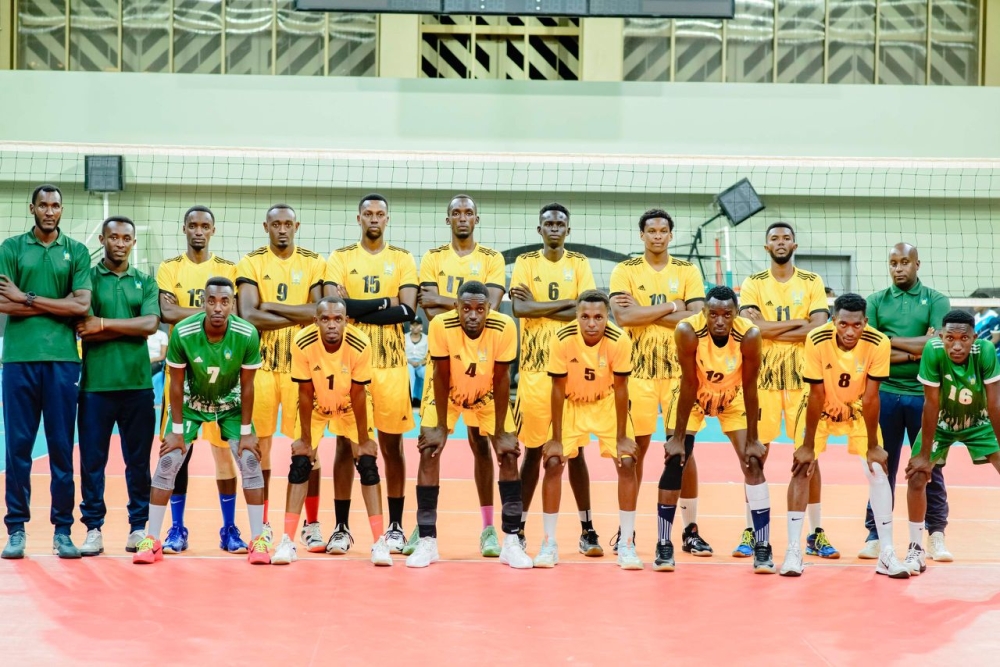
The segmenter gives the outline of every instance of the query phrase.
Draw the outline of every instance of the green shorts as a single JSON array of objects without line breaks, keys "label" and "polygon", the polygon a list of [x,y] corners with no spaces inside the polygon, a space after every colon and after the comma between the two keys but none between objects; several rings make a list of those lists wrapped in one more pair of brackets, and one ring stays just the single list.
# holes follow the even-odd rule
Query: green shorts
[{"label": "green shorts", "polygon": [[[958,432],[954,432],[937,429],[932,443],[931,460],[936,466],[944,466],[951,446],[956,443],[964,444],[970,455],[974,464],[983,464],[988,462],[986,457],[1000,451],[1000,445],[990,424],[985,424]],[[921,436],[918,432],[912,452],[914,456],[920,453],[921,443]]]},{"label": "green shorts", "polygon": [[222,437],[226,441],[239,440],[242,423],[242,407],[240,406],[221,412],[213,413],[195,410],[185,405],[183,409],[184,444],[189,444],[197,439],[199,430],[202,424],[216,422],[218,423]]}]

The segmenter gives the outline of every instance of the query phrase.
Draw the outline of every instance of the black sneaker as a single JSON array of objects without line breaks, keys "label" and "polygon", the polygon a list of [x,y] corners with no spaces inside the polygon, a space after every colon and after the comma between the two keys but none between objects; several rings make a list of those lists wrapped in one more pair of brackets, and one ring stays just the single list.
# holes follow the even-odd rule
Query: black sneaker
[{"label": "black sneaker", "polygon": [[518,530],[517,536],[522,550],[527,551],[527,542],[525,534],[523,528]]},{"label": "black sneaker", "polygon": [[709,544],[701,538],[698,532],[698,527],[696,523],[691,523],[685,528],[682,538],[682,550],[694,556],[705,557],[709,557],[713,555],[713,551]]},{"label": "black sneaker", "polygon": [[582,533],[579,539],[579,549],[580,553],[588,557],[602,557],[604,553],[603,549],[599,543],[599,536],[593,528]]},{"label": "black sneaker", "polygon": [[658,542],[656,546],[656,555],[653,566],[653,571],[663,571],[670,572],[675,570],[674,548],[672,542],[668,541],[665,543]]},{"label": "black sneaker", "polygon": [[774,574],[776,570],[773,560],[771,546],[767,543],[756,543],[754,547],[754,554],[753,569],[755,573],[762,574]]}]

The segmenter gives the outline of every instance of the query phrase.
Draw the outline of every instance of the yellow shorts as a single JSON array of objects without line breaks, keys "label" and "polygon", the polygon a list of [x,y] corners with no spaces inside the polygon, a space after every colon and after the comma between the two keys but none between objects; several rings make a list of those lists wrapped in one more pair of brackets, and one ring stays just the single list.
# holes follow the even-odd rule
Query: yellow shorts
[{"label": "yellow shorts", "polygon": [[406,366],[394,368],[372,368],[372,380],[368,387],[374,407],[370,424],[382,432],[396,434],[405,433],[413,427],[413,414],[410,399],[409,374]]},{"label": "yellow shorts", "polygon": [[[590,442],[590,435],[593,434],[598,439],[601,457],[612,458],[617,455],[617,418],[614,392],[594,402],[565,401],[564,405],[563,426],[563,455],[568,458],[576,458],[579,450]],[[628,437],[634,439],[636,434],[630,417],[625,431]]]},{"label": "yellow shorts", "polygon": [[[866,456],[868,448],[867,428],[863,419],[857,419],[840,422],[833,422],[826,419],[821,419],[817,426],[814,444],[814,450],[817,456],[826,450],[828,436],[848,436],[848,452],[853,455]],[[803,442],[805,430],[805,418],[803,417],[799,422],[797,435],[795,439],[795,449],[799,448]],[[880,427],[877,431],[878,446],[883,446]]]},{"label": "yellow shorts", "polygon": [[[201,427],[201,436],[213,446],[228,449],[229,445],[222,439],[220,427],[217,423],[205,422]],[[169,367],[167,367],[167,371],[164,375],[164,403],[161,410],[160,431],[160,436],[161,440],[165,436],[170,419],[169,408],[169,394],[170,380]]]},{"label": "yellow shorts", "polygon": [[293,438],[297,432],[299,386],[292,379],[291,373],[258,370],[255,376],[253,422],[254,428],[258,437],[272,437],[278,429],[278,416],[280,407],[281,416],[280,433]]},{"label": "yellow shorts", "polygon": [[514,416],[519,440],[528,448],[536,448],[541,446],[551,438],[551,402],[552,380],[546,372],[521,372],[514,410]]},{"label": "yellow shorts", "polygon": [[781,435],[782,414],[784,413],[785,433],[789,438],[794,439],[798,430],[797,425],[798,421],[804,421],[806,400],[809,394],[805,389],[793,390],[764,390],[758,389],[759,412],[758,436],[762,443],[770,443]]},{"label": "yellow shorts", "polygon": [[[311,426],[312,446],[314,450],[318,448],[326,428],[337,437],[344,437],[358,445],[357,423],[352,410],[349,406],[346,410],[332,414],[326,414],[317,410],[312,411]],[[367,401],[368,427],[368,437],[373,439],[375,435],[372,420],[373,408],[370,394]]]},{"label": "yellow shorts", "polygon": [[649,379],[639,379],[632,377],[628,382],[630,406],[630,410],[636,435],[641,436],[647,436],[653,434],[656,430],[658,415],[662,413],[665,424],[669,424],[679,388],[679,379],[670,378],[657,380]]},{"label": "yellow shorts", "polygon": [[[495,430],[495,404],[492,398],[472,408],[463,408],[449,401],[447,416],[447,425],[449,433],[453,432],[455,425],[461,415],[467,428],[478,428],[483,435],[492,435]],[[432,428],[438,426],[436,406],[433,401],[426,401],[421,405],[420,416],[420,427]],[[504,428],[505,432],[515,433],[515,425],[513,417],[513,409],[509,408],[506,415]]]},{"label": "yellow shorts", "polygon": [[[747,418],[742,391],[739,391],[730,403],[715,415],[706,415],[703,407],[696,401],[693,407],[687,423],[687,432],[696,432],[702,430],[705,424],[706,417],[710,416],[718,418],[723,434],[747,429]],[[676,410],[673,410],[671,416],[668,432],[675,428]]]}]

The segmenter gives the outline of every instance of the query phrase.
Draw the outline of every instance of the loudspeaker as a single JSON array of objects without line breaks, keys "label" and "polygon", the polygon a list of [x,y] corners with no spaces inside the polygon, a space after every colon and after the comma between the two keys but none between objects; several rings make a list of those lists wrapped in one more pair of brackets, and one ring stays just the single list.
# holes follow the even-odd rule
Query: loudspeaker
[{"label": "loudspeaker", "polygon": [[124,191],[124,176],[123,157],[112,155],[98,155],[96,156],[85,156],[85,189],[90,192],[105,193]]},{"label": "loudspeaker", "polygon": [[734,227],[763,210],[765,207],[748,179],[744,178],[718,195],[716,199],[722,212]]}]

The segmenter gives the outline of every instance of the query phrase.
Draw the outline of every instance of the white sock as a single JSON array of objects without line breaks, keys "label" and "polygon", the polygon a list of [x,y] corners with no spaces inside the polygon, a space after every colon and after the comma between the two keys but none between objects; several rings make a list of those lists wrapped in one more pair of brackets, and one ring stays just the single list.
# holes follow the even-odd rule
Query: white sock
[{"label": "white sock", "polygon": [[588,522],[592,521],[592,510],[586,510],[584,511],[578,511],[578,516],[581,523]]},{"label": "white sock", "polygon": [[620,539],[623,544],[632,544],[635,524],[636,511],[628,511],[620,510],[620,524],[621,534]]},{"label": "white sock", "polygon": [[526,511],[522,511],[521,516],[521,523],[526,523],[529,515],[530,514]]},{"label": "white sock", "polygon": [[149,508],[149,515],[147,535],[155,540],[159,538],[167,508],[167,505],[158,505],[150,503]]},{"label": "white sock", "polygon": [[788,543],[790,549],[801,550],[801,542],[803,526],[805,517],[805,513],[800,511],[798,512],[790,511],[787,513],[788,523]]},{"label": "white sock", "polygon": [[924,522],[911,522],[908,523],[909,529],[909,543],[921,546],[923,545],[923,540]]},{"label": "white sock", "polygon": [[255,538],[260,536],[263,530],[263,521],[264,505],[252,505],[248,504],[247,507],[251,532],[251,537]]},{"label": "white sock", "polygon": [[745,513],[746,527],[752,530],[753,524],[751,508],[749,502],[745,502]]},{"label": "white sock", "polygon": [[547,514],[549,513],[543,513],[542,518],[543,522],[544,538],[555,542],[556,536],[556,530],[558,518],[558,513]]},{"label": "white sock", "polygon": [[862,459],[869,485],[869,500],[872,510],[881,550],[893,547],[892,502],[891,489],[885,472],[880,465],[873,465],[874,470],[869,469],[868,460]]},{"label": "white sock", "polygon": [[807,505],[807,511],[812,534],[815,533],[818,528],[821,528],[821,503],[811,503]]},{"label": "white sock", "polygon": [[680,498],[678,503],[681,514],[682,521],[685,528],[689,525],[697,522],[697,518],[698,498]]}]

